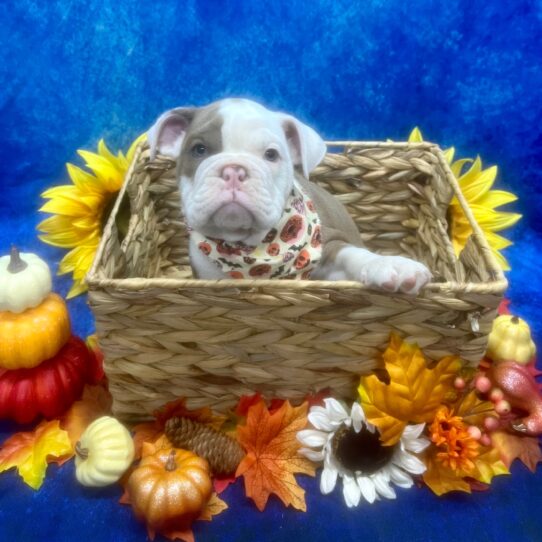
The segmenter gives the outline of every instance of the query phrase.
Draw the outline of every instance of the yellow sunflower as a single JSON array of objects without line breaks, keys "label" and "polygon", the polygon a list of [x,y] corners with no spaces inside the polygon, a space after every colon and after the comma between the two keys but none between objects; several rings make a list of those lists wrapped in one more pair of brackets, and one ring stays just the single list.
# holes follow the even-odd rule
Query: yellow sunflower
[{"label": "yellow sunflower", "polygon": [[[464,196],[474,216],[484,233],[492,251],[503,270],[509,270],[510,266],[500,251],[513,243],[496,233],[512,226],[523,216],[515,213],[495,211],[497,207],[516,201],[517,197],[509,192],[491,189],[495,181],[498,171],[496,165],[483,170],[481,158],[471,159],[464,159],[453,161],[456,150],[452,147],[444,152],[446,158],[454,175],[457,179]],[[470,225],[455,195],[449,206],[449,223],[451,239],[456,255],[460,254],[472,232]],[[409,142],[423,142],[421,131],[416,127],[409,136]]]},{"label": "yellow sunflower", "polygon": [[73,284],[67,296],[71,298],[85,292],[87,288],[83,281],[90,268],[102,234],[103,229],[121,186],[137,145],[145,137],[144,133],[132,143],[126,155],[119,151],[116,156],[110,152],[103,140],[98,143],[98,154],[83,150],[78,151],[89,171],[84,170],[70,163],[66,164],[69,176],[73,184],[54,187],[44,192],[41,196],[48,200],[39,210],[54,215],[41,222],[36,228],[43,234],[38,237],[45,243],[62,248],[71,249],[60,262],[58,275],[73,273]]}]

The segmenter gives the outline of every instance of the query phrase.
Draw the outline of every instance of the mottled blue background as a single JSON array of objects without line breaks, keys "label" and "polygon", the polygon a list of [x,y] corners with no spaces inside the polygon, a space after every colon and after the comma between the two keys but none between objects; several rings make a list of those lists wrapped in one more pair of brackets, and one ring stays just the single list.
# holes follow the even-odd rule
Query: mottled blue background
[{"label": "mottled blue background", "polygon": [[[38,252],[55,267],[63,253],[38,243],[34,233],[42,189],[67,180],[64,162],[77,161],[76,148],[93,149],[101,136],[115,149],[125,147],[164,110],[172,106],[205,103],[224,96],[246,96],[290,112],[313,125],[328,139],[404,139],[415,124],[420,126],[426,138],[457,149],[463,157],[480,153],[486,163],[500,165],[499,187],[516,191],[524,218],[511,234],[517,244],[506,253],[512,264],[510,294],[515,310],[532,323],[539,346],[542,342],[540,278],[542,167],[542,67],[542,5],[541,1],[421,0],[407,2],[403,0],[251,2],[135,2],[18,1],[0,3],[0,183],[4,196],[0,202],[0,254],[15,240],[24,250]],[[348,512],[338,495],[322,498],[313,479],[301,481],[308,491],[308,514],[284,510],[275,500],[262,515],[244,497],[240,482],[223,494],[231,508],[212,522],[196,525],[197,540],[387,540],[416,541],[449,539],[542,541],[542,473],[532,475],[518,465],[511,478],[497,479],[490,493],[436,498],[425,489],[399,493],[399,500]],[[129,508],[117,506],[118,488],[90,492],[73,483],[72,465],[52,470],[38,494],[31,491],[11,473],[0,476],[0,540],[103,540],[134,541],[144,539],[144,529],[133,519]],[[92,330],[92,320],[82,298],[69,303],[76,332],[85,335]],[[56,289],[66,294],[69,281],[57,279]],[[0,428],[2,440],[14,428],[4,423]]]}]

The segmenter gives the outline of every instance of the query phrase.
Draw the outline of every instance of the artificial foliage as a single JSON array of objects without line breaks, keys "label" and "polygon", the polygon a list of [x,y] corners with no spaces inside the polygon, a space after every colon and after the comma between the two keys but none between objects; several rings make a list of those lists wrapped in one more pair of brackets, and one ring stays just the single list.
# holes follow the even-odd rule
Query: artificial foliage
[{"label": "artificial foliage", "polygon": [[390,383],[386,384],[373,375],[361,378],[361,383],[358,389],[362,406],[366,414],[368,421],[379,428],[384,445],[393,445],[398,441],[403,430],[409,422],[418,423],[426,423],[432,420],[435,412],[450,389],[450,384],[460,368],[460,360],[455,357],[444,358],[432,369],[427,368],[426,360],[418,347],[402,340],[398,335],[392,334],[389,345],[383,355],[384,366],[390,378]]},{"label": "artificial foliage", "polygon": [[15,467],[25,483],[35,490],[40,488],[44,480],[48,463],[56,462],[71,454],[73,449],[67,433],[61,428],[58,420],[41,422],[34,431],[21,432],[15,434],[2,444],[0,451],[0,473]]},{"label": "artificial foliage", "polygon": [[259,510],[263,510],[271,494],[277,495],[286,506],[290,505],[299,510],[306,511],[305,492],[298,484],[294,475],[298,473],[314,476],[315,468],[311,462],[298,454],[301,445],[296,439],[296,433],[306,427],[308,406],[305,402],[300,407],[294,407],[286,400],[278,410],[271,413],[262,399],[259,402],[249,408],[245,425],[238,426],[238,440],[245,449],[247,454],[237,469],[236,475],[244,477],[246,495],[253,499]]},{"label": "artificial foliage", "polygon": [[[262,511],[273,494],[285,505],[305,512],[307,508],[305,491],[299,484],[299,476],[319,474],[321,491],[326,494],[335,490],[337,479],[342,479],[345,504],[350,507],[374,504],[379,500],[398,498],[394,487],[407,488],[423,483],[437,495],[455,491],[470,492],[488,488],[495,476],[506,474],[516,458],[532,471],[542,459],[538,438],[511,431],[511,422],[523,413],[512,410],[499,415],[498,403],[504,399],[483,381],[491,375],[492,361],[484,360],[479,370],[465,369],[456,358],[446,358],[428,369],[421,348],[393,334],[382,357],[386,377],[362,377],[359,390],[361,402],[354,402],[350,408],[329,396],[329,391],[310,396],[298,407],[277,398],[266,401],[259,393],[242,397],[235,409],[225,414],[215,414],[210,408],[190,409],[184,397],[168,403],[154,413],[154,420],[133,426],[134,462],[119,482],[126,490],[120,502],[135,506],[136,514],[145,524],[150,537],[160,534],[172,540],[193,541],[192,521],[210,521],[228,507],[218,494],[238,477],[243,479],[246,496]],[[233,477],[212,479],[212,487],[206,482],[202,500],[178,521],[160,521],[161,504],[150,520],[136,502],[154,503],[151,491],[140,501],[139,489],[147,486],[133,474],[152,461],[158,471],[165,469],[168,457],[193,458],[200,467],[209,463],[192,451],[184,450],[174,436],[180,425],[181,419],[190,430],[206,437],[212,435],[217,454],[235,438],[244,455]],[[34,488],[40,488],[49,462],[64,463],[74,456],[88,429],[111,414],[111,398],[104,384],[85,386],[84,394],[59,419],[39,424],[35,430],[15,434],[0,447],[0,471],[17,468],[24,481]],[[96,359],[100,359],[94,340],[90,340]]]},{"label": "artificial foliage", "polygon": [[539,438],[530,436],[523,435],[504,430],[497,430],[491,436],[491,443],[494,448],[498,450],[500,458],[507,468],[509,469],[515,459],[519,460],[532,472],[536,472],[536,465],[542,461],[542,453]]},{"label": "artificial foliage", "polygon": [[66,430],[69,436],[71,442],[74,447],[79,440],[86,429],[93,421],[104,415],[110,414],[111,410],[112,400],[111,396],[107,390],[103,385],[87,386],[85,388],[81,398],[73,404],[69,410],[61,417],[61,427]]}]

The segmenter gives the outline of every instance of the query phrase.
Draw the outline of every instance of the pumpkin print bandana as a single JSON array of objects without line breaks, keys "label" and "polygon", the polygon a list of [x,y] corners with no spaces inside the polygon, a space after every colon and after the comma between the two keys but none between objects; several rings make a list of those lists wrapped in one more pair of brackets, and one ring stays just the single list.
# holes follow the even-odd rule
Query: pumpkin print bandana
[{"label": "pumpkin print bandana", "polygon": [[294,188],[287,200],[283,214],[277,226],[269,231],[259,245],[252,246],[239,242],[229,243],[223,240],[205,237],[194,230],[189,232],[200,250],[208,257],[230,278],[241,279],[264,278],[293,279],[308,279],[321,258],[321,225],[313,203],[296,182]]}]

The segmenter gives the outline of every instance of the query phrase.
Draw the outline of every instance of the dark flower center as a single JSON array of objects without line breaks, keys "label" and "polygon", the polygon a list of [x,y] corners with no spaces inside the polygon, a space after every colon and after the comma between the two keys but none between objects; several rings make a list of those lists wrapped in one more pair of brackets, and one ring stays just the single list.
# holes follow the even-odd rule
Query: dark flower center
[{"label": "dark flower center", "polygon": [[392,457],[396,446],[383,446],[380,440],[378,431],[372,433],[364,426],[358,434],[353,428],[342,427],[338,430],[333,438],[332,445],[334,455],[343,467],[349,470],[362,473],[368,475],[375,473],[388,464]]}]

